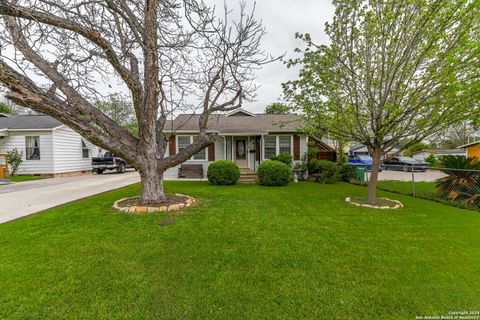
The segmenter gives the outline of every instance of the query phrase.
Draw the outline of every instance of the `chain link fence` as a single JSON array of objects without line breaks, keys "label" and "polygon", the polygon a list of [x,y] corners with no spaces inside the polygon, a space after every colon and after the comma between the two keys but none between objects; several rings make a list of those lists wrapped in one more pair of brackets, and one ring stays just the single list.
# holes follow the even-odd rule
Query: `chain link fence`
[{"label": "chain link fence", "polygon": [[[379,173],[378,189],[412,196],[421,198],[443,202],[450,205],[472,209],[480,210],[480,170],[473,170],[442,168],[432,167],[424,168],[408,165],[389,165]],[[364,179],[367,183],[370,179],[371,171],[366,171]]]}]

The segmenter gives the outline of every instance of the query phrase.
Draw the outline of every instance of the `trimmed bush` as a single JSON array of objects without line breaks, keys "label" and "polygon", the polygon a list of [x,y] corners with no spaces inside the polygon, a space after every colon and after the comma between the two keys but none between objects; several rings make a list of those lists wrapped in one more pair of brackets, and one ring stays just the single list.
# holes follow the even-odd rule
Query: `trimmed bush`
[{"label": "trimmed bush", "polygon": [[233,185],[239,180],[240,176],[240,170],[237,164],[232,161],[226,160],[219,160],[210,164],[208,168],[207,175],[209,183],[215,185]]},{"label": "trimmed bush", "polygon": [[350,182],[357,179],[357,175],[356,172],[357,168],[354,166],[347,163],[343,163],[338,167],[339,179],[342,181],[346,182]]},{"label": "trimmed bush", "polygon": [[332,184],[338,182],[339,178],[340,178],[338,165],[334,162],[329,161],[325,160],[317,160],[315,163],[314,168],[317,173],[317,182],[329,184]]},{"label": "trimmed bush", "polygon": [[291,170],[289,166],[279,161],[273,160],[267,160],[260,164],[257,171],[258,180],[261,185],[270,186],[284,186],[288,184],[290,180]]},{"label": "trimmed bush", "polygon": [[282,154],[272,156],[270,159],[271,160],[278,161],[283,163],[291,167],[291,166],[293,162],[293,158],[291,154],[289,153],[280,153]]}]

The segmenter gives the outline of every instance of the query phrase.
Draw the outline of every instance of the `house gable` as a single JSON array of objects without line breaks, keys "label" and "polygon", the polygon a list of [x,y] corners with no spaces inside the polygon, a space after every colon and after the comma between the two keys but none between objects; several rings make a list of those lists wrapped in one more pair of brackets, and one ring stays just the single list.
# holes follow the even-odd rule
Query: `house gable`
[{"label": "house gable", "polygon": [[239,116],[246,117],[244,116],[251,117],[255,117],[255,114],[243,109],[238,109],[226,115],[226,117]]}]

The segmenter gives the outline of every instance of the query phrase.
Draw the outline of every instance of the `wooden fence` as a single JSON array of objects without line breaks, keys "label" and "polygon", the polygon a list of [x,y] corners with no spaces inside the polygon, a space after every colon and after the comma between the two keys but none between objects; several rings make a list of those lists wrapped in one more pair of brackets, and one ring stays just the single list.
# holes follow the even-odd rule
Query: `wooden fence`
[{"label": "wooden fence", "polygon": [[8,167],[7,154],[0,154],[0,178],[4,178],[4,177],[8,176]]}]

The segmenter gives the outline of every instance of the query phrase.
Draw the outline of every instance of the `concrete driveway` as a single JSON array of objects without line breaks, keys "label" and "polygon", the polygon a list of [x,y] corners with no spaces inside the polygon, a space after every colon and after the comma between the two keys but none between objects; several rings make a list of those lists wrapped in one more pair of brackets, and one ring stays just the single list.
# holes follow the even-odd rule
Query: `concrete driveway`
[{"label": "concrete driveway", "polygon": [[69,202],[111,190],[123,187],[141,181],[137,172],[128,172],[124,174],[107,173],[102,175],[91,174],[73,177],[67,177],[46,179],[5,185],[0,185],[0,224],[13,220]]},{"label": "concrete driveway", "polygon": [[[379,173],[379,180],[405,181],[412,181],[412,173],[408,172],[388,170],[384,170]],[[438,170],[429,170],[425,172],[414,172],[415,177],[415,181],[420,182],[432,182],[438,179],[446,176],[446,174]]]}]

